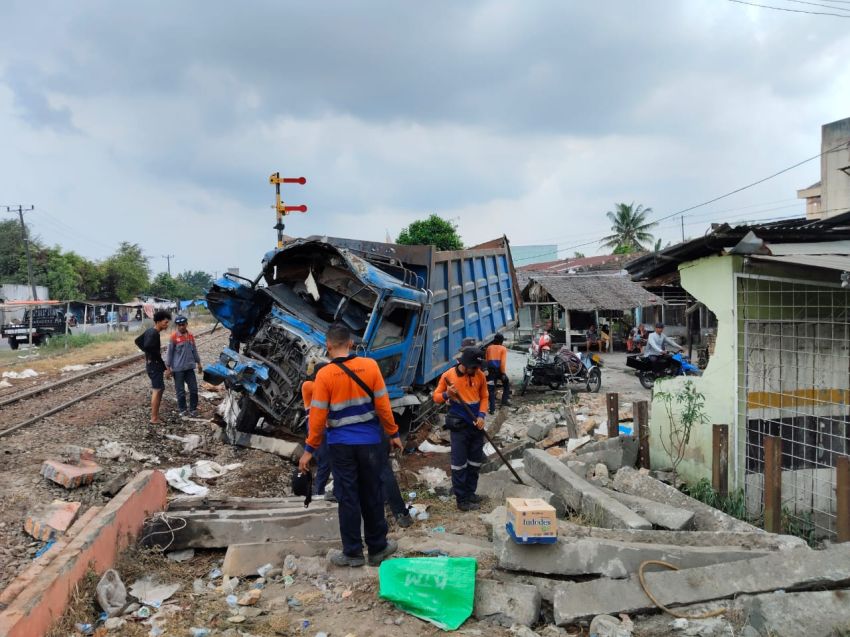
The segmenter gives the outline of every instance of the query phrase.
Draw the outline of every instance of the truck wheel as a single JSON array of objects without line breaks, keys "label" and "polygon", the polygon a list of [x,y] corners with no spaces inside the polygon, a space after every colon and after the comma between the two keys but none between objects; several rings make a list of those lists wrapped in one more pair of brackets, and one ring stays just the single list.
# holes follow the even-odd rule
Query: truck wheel
[{"label": "truck wheel", "polygon": [[240,410],[235,423],[236,431],[243,433],[247,433],[252,434],[256,432],[256,426],[260,415],[257,406],[247,397],[244,395],[240,402]]},{"label": "truck wheel", "polygon": [[18,341],[14,338],[9,338],[8,341],[9,345],[12,350],[18,350],[19,346],[19,345]]},{"label": "truck wheel", "polygon": [[654,386],[654,377],[651,373],[647,372],[642,372],[638,374],[641,385],[647,389],[652,389]]},{"label": "truck wheel", "polygon": [[589,371],[588,375],[587,384],[587,391],[591,393],[597,393],[601,389],[602,381],[601,372],[598,368],[594,368]]}]

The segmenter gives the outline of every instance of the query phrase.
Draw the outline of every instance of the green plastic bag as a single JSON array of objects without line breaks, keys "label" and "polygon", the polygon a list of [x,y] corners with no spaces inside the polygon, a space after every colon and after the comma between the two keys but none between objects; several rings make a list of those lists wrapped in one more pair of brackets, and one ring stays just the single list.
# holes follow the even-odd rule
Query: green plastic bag
[{"label": "green plastic bag", "polygon": [[387,560],[382,563],[379,570],[380,597],[390,601],[406,612],[434,624],[444,630],[456,630],[472,615],[475,593],[476,559],[467,557],[437,557],[433,558],[402,558]]}]

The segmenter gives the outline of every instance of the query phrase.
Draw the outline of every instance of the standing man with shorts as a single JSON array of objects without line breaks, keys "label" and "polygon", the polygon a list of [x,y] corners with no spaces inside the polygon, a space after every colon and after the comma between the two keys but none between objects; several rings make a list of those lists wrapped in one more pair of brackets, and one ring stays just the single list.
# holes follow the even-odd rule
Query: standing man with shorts
[{"label": "standing man with shorts", "polygon": [[161,344],[160,333],[167,329],[172,318],[170,312],[163,310],[158,310],[153,315],[154,326],[144,331],[135,341],[136,345],[145,353],[146,370],[152,386],[150,425],[160,425],[159,413],[164,387],[164,374],[166,367],[161,354]]},{"label": "standing man with shorts", "polygon": [[[367,547],[369,565],[376,566],[397,550],[397,544],[387,538],[388,527],[385,516],[381,474],[387,461],[382,443],[381,428],[387,434],[391,448],[403,449],[384,380],[375,360],[350,354],[353,342],[349,328],[341,323],[333,323],[326,334],[326,344],[331,361],[315,375],[309,421],[309,433],[298,469],[303,473],[309,472],[313,455],[327,436],[335,494],[338,500],[339,525],[343,551],[330,557],[335,566],[359,567],[364,565],[363,539]],[[361,537],[361,523],[364,533]]]}]

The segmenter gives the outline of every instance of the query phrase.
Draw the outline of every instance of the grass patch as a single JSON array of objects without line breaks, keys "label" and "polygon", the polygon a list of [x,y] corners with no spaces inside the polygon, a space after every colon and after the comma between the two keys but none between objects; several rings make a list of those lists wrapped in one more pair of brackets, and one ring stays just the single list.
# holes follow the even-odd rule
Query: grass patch
[{"label": "grass patch", "polygon": [[128,340],[131,335],[124,333],[119,333],[99,334],[95,335],[84,333],[64,335],[55,336],[49,339],[46,344],[40,347],[40,350],[48,354],[56,353],[68,349],[73,349],[85,347],[96,343],[107,342],[116,342]]}]

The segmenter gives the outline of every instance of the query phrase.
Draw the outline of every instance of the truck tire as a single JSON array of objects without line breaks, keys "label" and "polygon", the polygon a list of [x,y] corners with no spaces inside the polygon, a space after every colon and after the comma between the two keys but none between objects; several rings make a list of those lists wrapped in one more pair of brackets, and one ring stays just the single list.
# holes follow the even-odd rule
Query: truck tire
[{"label": "truck tire", "polygon": [[18,350],[19,346],[19,345],[18,341],[14,338],[7,338],[8,342],[11,349],[12,350]]}]

